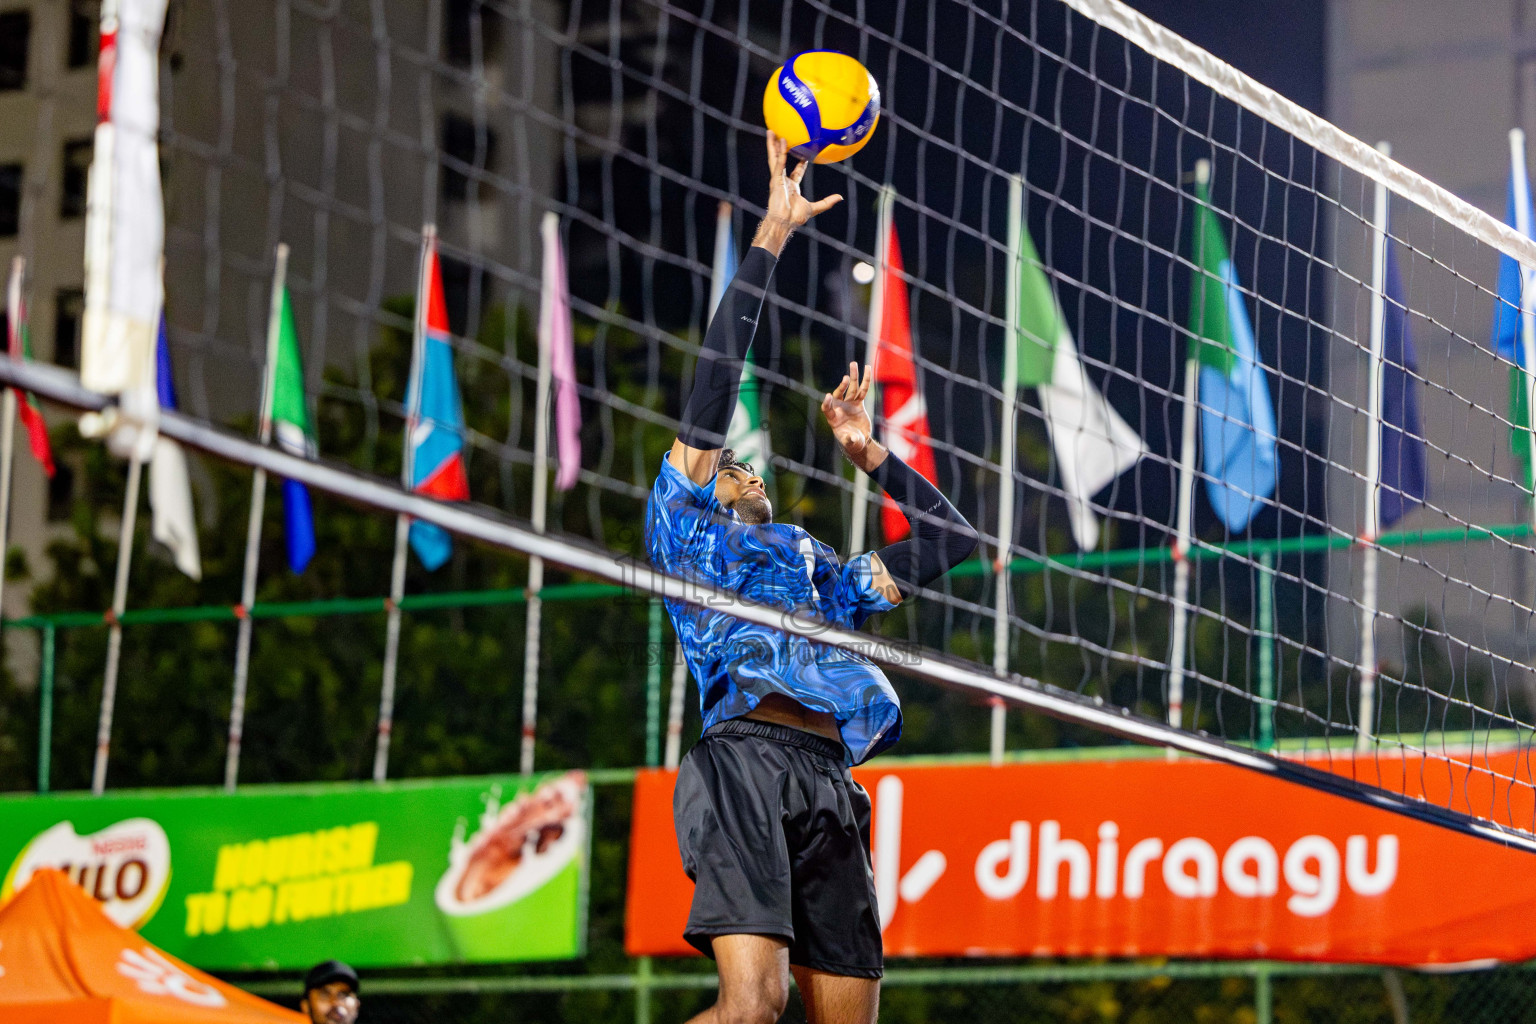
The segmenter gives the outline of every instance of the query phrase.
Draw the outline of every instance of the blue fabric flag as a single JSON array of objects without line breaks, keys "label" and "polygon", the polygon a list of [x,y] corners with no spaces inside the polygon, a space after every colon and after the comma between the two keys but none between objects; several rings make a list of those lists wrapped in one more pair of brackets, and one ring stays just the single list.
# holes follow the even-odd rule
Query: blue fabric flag
[{"label": "blue fabric flag", "polygon": [[288,561],[292,572],[299,574],[304,572],[317,550],[312,504],[308,489],[300,482],[284,478],[282,482],[285,536]]},{"label": "blue fabric flag", "polygon": [[1227,372],[1203,357],[1200,367],[1199,389],[1203,463],[1209,500],[1229,532],[1243,531],[1275,490],[1278,476],[1277,427],[1264,369],[1260,363],[1246,307],[1230,258],[1220,260],[1231,354]]},{"label": "blue fabric flag", "polygon": [[[426,262],[426,310],[419,377],[421,392],[418,406],[414,393],[415,382],[408,388],[407,407],[419,409],[417,421],[410,429],[408,440],[411,453],[411,491],[448,501],[464,501],[470,497],[463,454],[465,424],[455,371],[438,256],[434,245]],[[413,519],[409,529],[410,544],[425,568],[432,572],[444,564],[452,553],[450,534],[433,524]]]},{"label": "blue fabric flag", "polygon": [[1396,256],[1396,247],[1389,239],[1386,248],[1386,272],[1381,405],[1380,526],[1385,529],[1398,522],[1412,508],[1423,504],[1427,495],[1427,455],[1420,410],[1420,387],[1419,368],[1407,321],[1405,293]]},{"label": "blue fabric flag", "polygon": [[[1512,363],[1510,370],[1510,399],[1511,447],[1521,480],[1527,488],[1531,487],[1531,416],[1524,332],[1526,321],[1522,308],[1523,276],[1517,261],[1501,253],[1497,299],[1494,312],[1493,341],[1498,355]],[[1536,223],[1533,213],[1529,179],[1521,148],[1518,155],[1512,155],[1506,207],[1506,221],[1515,231],[1529,236]]]},{"label": "blue fabric flag", "polygon": [[156,349],[156,382],[159,405],[162,409],[175,410],[179,409],[173,380],[173,372],[168,347],[166,320],[163,311],[159,322]]},{"label": "blue fabric flag", "polygon": [[[1510,255],[1500,253],[1498,291],[1494,314],[1494,344],[1499,356],[1519,366],[1524,366],[1523,347],[1520,343],[1522,286],[1519,264]],[[1506,209],[1506,223],[1518,232],[1522,218],[1527,225],[1536,224],[1533,214],[1529,183],[1523,167],[1512,166],[1508,186]],[[1524,206],[1523,217],[1518,215],[1517,204]]]}]

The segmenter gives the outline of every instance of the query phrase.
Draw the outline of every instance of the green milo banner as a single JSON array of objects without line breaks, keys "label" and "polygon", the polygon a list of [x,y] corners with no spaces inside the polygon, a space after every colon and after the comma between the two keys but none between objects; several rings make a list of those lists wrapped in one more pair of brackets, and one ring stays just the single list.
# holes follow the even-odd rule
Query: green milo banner
[{"label": "green milo banner", "polygon": [[249,787],[232,794],[206,790],[141,790],[96,798],[82,794],[0,797],[0,902],[25,885],[36,869],[57,867],[101,902],[109,916],[167,951],[205,969],[303,969],[330,957],[369,967],[568,959],[584,953],[587,866],[591,825],[591,791],[583,773],[531,776],[503,776],[389,783]]}]

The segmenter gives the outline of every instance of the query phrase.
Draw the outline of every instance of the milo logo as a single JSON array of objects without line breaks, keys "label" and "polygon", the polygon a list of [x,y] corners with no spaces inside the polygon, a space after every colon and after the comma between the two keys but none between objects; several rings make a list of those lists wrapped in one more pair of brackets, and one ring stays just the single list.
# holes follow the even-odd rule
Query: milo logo
[{"label": "milo logo", "polygon": [[160,824],[146,817],[122,820],[90,835],[78,835],[72,822],[63,821],[34,836],[11,864],[0,891],[0,903],[27,884],[38,869],[57,868],[102,904],[107,915],[121,927],[137,929],[154,916],[169,886],[171,870],[170,844]]}]

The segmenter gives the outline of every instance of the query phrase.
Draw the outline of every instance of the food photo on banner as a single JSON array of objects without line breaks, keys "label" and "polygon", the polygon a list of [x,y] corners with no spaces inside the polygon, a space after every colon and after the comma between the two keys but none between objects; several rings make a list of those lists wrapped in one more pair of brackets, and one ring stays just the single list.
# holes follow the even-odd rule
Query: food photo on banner
[{"label": "food photo on banner", "polygon": [[523,776],[501,776],[387,783],[249,787],[232,794],[202,790],[131,791],[95,798],[85,795],[0,797],[0,864],[6,865],[0,903],[24,889],[39,870],[56,868],[99,902],[109,919],[186,962],[211,970],[303,968],[332,957],[363,967],[557,960],[584,954],[592,795],[583,772]]},{"label": "food photo on banner", "polygon": [[[872,765],[852,772],[872,797],[872,863],[887,956],[976,956],[1246,958],[1444,967],[1519,962],[1536,956],[1536,933],[1528,926],[1536,889],[1524,852],[1219,763],[1152,756],[1002,765]],[[673,771],[642,772],[634,794],[625,945],[631,955],[697,955],[682,937],[693,888],[682,867],[672,823]],[[1514,820],[1530,820],[1532,791],[1504,780],[1530,776],[1529,753],[1478,750],[1475,769],[1427,768],[1415,758],[1375,758],[1360,781],[1446,805],[1499,806]],[[1307,762],[1317,768],[1347,774],[1358,762],[1336,755]]]}]

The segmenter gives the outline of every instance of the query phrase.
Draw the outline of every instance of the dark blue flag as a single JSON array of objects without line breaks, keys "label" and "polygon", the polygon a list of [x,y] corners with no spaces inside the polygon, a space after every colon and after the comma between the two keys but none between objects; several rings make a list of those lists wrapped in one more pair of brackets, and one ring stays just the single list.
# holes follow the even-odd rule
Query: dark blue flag
[{"label": "dark blue flag", "polygon": [[1424,503],[1427,492],[1426,452],[1420,408],[1421,383],[1418,364],[1407,321],[1407,305],[1394,245],[1389,238],[1386,248],[1386,271],[1381,406],[1381,461],[1379,522],[1382,530],[1392,526],[1414,507]]}]

